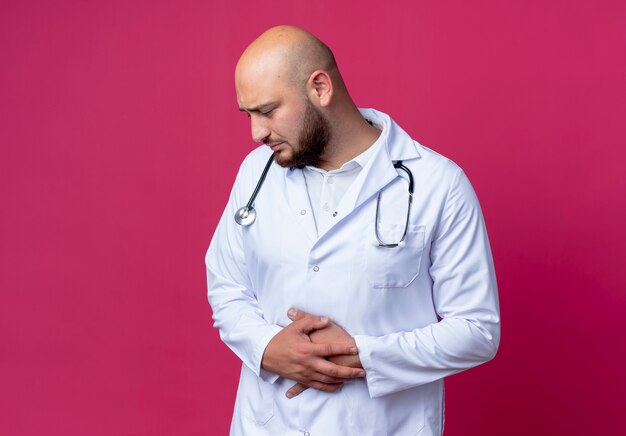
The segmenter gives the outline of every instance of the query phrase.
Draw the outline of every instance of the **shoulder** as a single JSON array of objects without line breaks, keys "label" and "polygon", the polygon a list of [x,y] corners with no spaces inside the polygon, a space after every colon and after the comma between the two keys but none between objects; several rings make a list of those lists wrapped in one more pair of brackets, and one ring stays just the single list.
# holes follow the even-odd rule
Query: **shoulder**
[{"label": "shoulder", "polygon": [[241,167],[251,167],[255,168],[259,166],[264,166],[267,161],[272,153],[272,152],[266,145],[261,145],[254,149],[246,156],[242,162]]},{"label": "shoulder", "polygon": [[422,146],[424,151],[419,150],[426,161],[430,161],[430,165],[424,166],[433,171],[428,176],[435,184],[439,184],[446,191],[445,200],[446,207],[454,209],[471,209],[480,210],[479,202],[474,189],[469,179],[461,167],[453,161],[430,149]]},{"label": "shoulder", "polygon": [[414,141],[418,150],[420,158],[414,160],[416,170],[421,172],[429,179],[434,181],[451,183],[464,174],[460,166],[452,160],[433,150],[423,145],[416,141]]},{"label": "shoulder", "polygon": [[245,157],[240,166],[238,177],[238,179],[250,177],[259,176],[266,164],[272,152],[267,146],[261,145],[253,150]]}]

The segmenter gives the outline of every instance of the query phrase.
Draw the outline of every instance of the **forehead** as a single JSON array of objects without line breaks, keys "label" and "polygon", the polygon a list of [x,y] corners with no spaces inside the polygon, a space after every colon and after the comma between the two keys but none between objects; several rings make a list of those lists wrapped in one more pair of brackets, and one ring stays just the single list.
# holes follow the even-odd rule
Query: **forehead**
[{"label": "forehead", "polygon": [[295,88],[288,78],[288,74],[286,70],[278,65],[266,62],[264,63],[242,63],[238,64],[235,74],[235,84],[238,104],[242,108],[252,107],[272,101],[289,98],[295,94]]}]

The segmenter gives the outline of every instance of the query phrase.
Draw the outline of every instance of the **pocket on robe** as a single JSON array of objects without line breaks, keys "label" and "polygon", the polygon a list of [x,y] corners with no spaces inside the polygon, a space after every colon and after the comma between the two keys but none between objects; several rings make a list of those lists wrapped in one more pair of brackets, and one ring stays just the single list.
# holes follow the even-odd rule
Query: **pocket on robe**
[{"label": "pocket on robe", "polygon": [[258,425],[264,425],[274,416],[274,390],[271,384],[266,382],[252,374],[244,385],[240,385],[237,401],[241,414]]},{"label": "pocket on robe", "polygon": [[[391,248],[371,245],[367,248],[366,269],[365,273],[369,281],[374,288],[401,288],[409,286],[419,274],[425,239],[425,233],[424,226],[408,225],[404,247],[395,247]],[[402,237],[404,229],[404,224],[389,224],[379,223],[378,230],[381,241],[388,243],[397,243]]]}]

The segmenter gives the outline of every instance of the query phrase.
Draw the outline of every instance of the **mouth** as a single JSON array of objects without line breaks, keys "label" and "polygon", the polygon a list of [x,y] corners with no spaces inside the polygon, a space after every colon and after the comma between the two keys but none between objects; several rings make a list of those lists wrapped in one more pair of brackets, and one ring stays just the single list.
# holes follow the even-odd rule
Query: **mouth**
[{"label": "mouth", "polygon": [[271,149],[272,151],[276,151],[280,149],[280,148],[283,143],[284,142],[279,142],[281,143],[267,144]]}]

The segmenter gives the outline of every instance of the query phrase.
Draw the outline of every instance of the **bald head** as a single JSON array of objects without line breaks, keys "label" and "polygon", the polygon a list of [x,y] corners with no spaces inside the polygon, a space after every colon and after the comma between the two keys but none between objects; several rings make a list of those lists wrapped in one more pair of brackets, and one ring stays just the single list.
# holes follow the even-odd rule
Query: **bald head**
[{"label": "bald head", "polygon": [[329,48],[312,34],[302,29],[290,26],[278,26],[268,30],[261,35],[244,51],[237,64],[235,76],[237,99],[240,110],[247,113],[250,119],[252,137],[255,141],[267,143],[276,155],[275,160],[279,165],[299,168],[308,165],[317,165],[326,169],[338,168],[373,143],[380,133],[366,122],[349,95],[339,72],[333,55]]},{"label": "bald head", "polygon": [[303,87],[313,72],[317,70],[326,71],[334,81],[340,82],[341,78],[332,52],[325,44],[309,32],[293,26],[277,26],[268,30],[258,37],[244,52],[240,58],[236,70],[236,82],[255,76],[267,80],[275,78],[297,87]]}]

